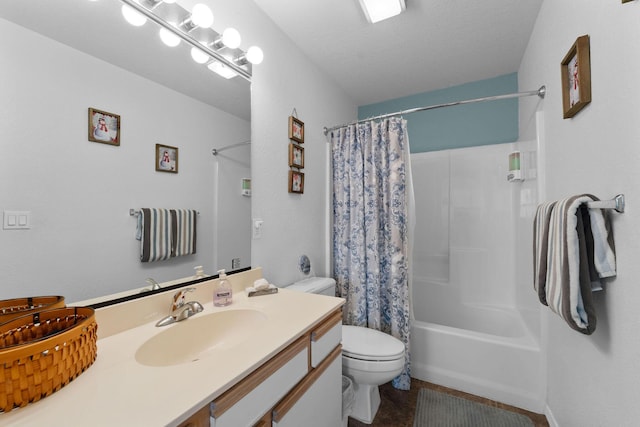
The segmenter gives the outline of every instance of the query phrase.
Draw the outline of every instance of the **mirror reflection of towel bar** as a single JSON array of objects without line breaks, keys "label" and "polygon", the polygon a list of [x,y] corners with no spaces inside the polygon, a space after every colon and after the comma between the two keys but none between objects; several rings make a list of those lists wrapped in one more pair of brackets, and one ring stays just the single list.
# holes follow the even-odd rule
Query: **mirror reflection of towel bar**
[{"label": "mirror reflection of towel bar", "polygon": [[[132,216],[136,216],[140,215],[140,210],[135,210],[137,209],[130,208],[129,211],[129,215]],[[198,215],[200,215],[200,212],[198,211],[195,213]]]},{"label": "mirror reflection of towel bar", "polygon": [[587,207],[591,208],[608,209],[612,209],[619,213],[624,213],[625,209],[625,198],[623,194],[617,194],[613,199],[609,200],[588,202]]}]

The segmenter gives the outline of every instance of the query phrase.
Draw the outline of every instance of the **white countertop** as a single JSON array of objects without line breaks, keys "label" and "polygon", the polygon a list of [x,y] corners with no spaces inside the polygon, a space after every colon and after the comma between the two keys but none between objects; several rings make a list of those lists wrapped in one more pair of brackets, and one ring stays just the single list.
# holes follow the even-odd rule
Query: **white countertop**
[{"label": "white countertop", "polygon": [[[343,299],[280,289],[277,294],[248,298],[244,292],[234,293],[234,304],[222,308],[214,307],[211,301],[203,301],[204,311],[194,316],[202,316],[216,311],[246,309],[260,310],[268,319],[255,325],[252,338],[221,354],[202,358],[196,361],[167,367],[149,367],[136,362],[135,351],[150,337],[178,324],[155,328],[156,318],[150,322],[98,340],[97,359],[91,367],[62,389],[39,401],[0,415],[0,425],[23,426],[49,425],[62,426],[158,426],[178,424],[223,393],[318,323],[320,319],[342,305]],[[98,322],[98,336],[100,336],[100,322]]]}]

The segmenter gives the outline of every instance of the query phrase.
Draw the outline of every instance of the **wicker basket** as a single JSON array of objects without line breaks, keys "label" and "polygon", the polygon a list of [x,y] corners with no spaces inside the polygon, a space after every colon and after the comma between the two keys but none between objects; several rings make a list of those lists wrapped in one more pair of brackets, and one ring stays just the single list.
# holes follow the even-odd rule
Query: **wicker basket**
[{"label": "wicker basket", "polygon": [[0,325],[0,412],[7,412],[17,407],[23,407],[57,391],[79,375],[95,361],[97,353],[97,326],[93,309],[86,307],[69,307],[46,310],[19,317]]},{"label": "wicker basket", "polygon": [[37,311],[41,311],[46,309],[59,308],[65,307],[65,300],[63,296],[35,296],[37,297],[16,298],[14,299],[0,300],[0,324],[4,323],[14,318]]}]

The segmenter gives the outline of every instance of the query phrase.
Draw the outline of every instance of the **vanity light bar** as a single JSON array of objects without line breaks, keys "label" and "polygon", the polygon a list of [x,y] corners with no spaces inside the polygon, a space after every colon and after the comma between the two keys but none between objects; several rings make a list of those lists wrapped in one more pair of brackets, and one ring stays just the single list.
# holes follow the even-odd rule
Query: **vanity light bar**
[{"label": "vanity light bar", "polygon": [[[156,24],[169,31],[174,34],[186,43],[192,47],[198,49],[206,54],[230,68],[248,81],[251,81],[252,71],[251,63],[246,63],[242,66],[213,49],[197,40],[188,33],[183,32],[178,28],[155,14],[150,10],[146,8],[134,0],[119,0],[123,3],[132,8]],[[214,39],[218,39],[221,35],[209,28],[215,35]],[[245,55],[239,55],[240,58]]]}]

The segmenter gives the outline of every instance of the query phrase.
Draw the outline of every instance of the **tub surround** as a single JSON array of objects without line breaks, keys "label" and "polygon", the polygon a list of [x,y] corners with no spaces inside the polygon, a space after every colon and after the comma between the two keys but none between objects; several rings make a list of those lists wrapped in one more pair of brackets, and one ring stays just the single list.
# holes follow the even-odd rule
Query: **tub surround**
[{"label": "tub surround", "polygon": [[213,307],[212,292],[217,279],[200,283],[187,299],[202,302],[205,311],[195,316],[228,310],[247,309],[259,310],[266,315],[267,321],[256,324],[250,338],[230,350],[192,362],[165,367],[147,367],[136,361],[135,354],[138,348],[151,337],[166,330],[155,326],[156,321],[167,314],[172,291],[95,310],[99,327],[98,359],[86,372],[54,394],[28,406],[0,415],[0,424],[19,426],[56,424],[68,426],[103,425],[178,425],[236,384],[315,326],[325,317],[344,303],[340,298],[308,294],[282,289],[277,294],[248,298],[243,289],[262,276],[260,268],[229,276],[234,290],[234,303],[227,307]]}]

